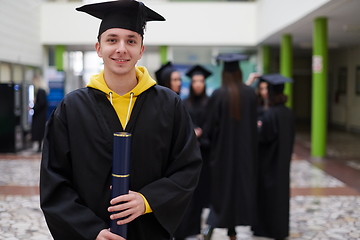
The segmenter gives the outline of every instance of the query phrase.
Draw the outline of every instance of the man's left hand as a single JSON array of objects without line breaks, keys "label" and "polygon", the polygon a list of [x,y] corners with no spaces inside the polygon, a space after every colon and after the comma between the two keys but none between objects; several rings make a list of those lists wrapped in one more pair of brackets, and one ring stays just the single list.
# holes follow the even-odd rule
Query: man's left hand
[{"label": "man's left hand", "polygon": [[127,217],[127,218],[120,220],[117,221],[117,224],[120,225],[128,223],[132,221],[139,216],[144,214],[145,212],[145,204],[142,196],[138,193],[133,191],[129,191],[129,194],[122,195],[112,199],[110,202],[111,205],[108,209],[109,212],[118,212],[113,214],[110,217],[112,220]]}]

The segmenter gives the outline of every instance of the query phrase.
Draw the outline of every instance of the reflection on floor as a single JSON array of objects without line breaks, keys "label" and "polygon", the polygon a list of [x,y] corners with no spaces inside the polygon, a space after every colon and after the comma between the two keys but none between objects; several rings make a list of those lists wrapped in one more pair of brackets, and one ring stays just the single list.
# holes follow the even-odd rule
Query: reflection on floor
[{"label": "reflection on floor", "polygon": [[[302,239],[360,239],[360,147],[355,147],[360,141],[360,136],[346,133],[329,133],[328,157],[321,159],[314,159],[309,156],[309,137],[305,134],[298,134],[291,166],[291,191],[290,234],[289,239],[293,240]],[[44,220],[42,213],[39,208],[39,192],[38,188],[40,156],[29,151],[25,151],[17,154],[0,154],[0,239],[15,240],[19,239],[40,240],[52,239]],[[245,226],[237,226],[237,239],[255,239],[259,240],[264,238],[253,237],[249,227]],[[215,229],[211,240],[218,240],[227,239],[225,229]],[[203,222],[208,214],[208,209],[204,209]],[[201,239],[200,235],[187,238],[189,239]],[[348,153],[343,153],[341,148],[346,146]],[[340,143],[331,139],[341,139]]]}]

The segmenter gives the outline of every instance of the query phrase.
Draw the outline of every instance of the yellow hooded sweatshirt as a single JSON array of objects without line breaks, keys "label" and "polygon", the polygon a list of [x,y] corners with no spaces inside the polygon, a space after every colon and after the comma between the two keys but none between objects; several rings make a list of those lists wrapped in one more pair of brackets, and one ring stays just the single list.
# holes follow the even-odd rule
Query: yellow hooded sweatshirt
[{"label": "yellow hooded sweatshirt", "polygon": [[[156,84],[156,81],[152,79],[148,72],[146,68],[140,66],[135,68],[136,70],[136,76],[138,80],[138,84],[129,92],[121,96],[111,90],[107,85],[104,78],[104,71],[102,70],[99,74],[91,76],[90,81],[87,85],[87,87],[91,87],[100,90],[105,93],[114,108],[123,127],[125,130],[126,125],[130,118],[132,110],[138,95],[145,91]],[[145,213],[153,212],[148,202],[144,196],[139,193],[143,197],[145,204]]]},{"label": "yellow hooded sweatshirt", "polygon": [[156,81],[152,79],[148,72],[146,68],[140,66],[135,68],[136,70],[136,76],[138,80],[138,84],[129,92],[121,96],[109,89],[106,83],[104,78],[104,74],[103,69],[99,74],[91,76],[90,81],[87,85],[87,87],[91,87],[100,90],[105,93],[107,97],[112,104],[117,114],[124,130],[126,126],[126,120],[129,120],[131,115],[132,110],[138,95],[145,91],[156,84]]}]

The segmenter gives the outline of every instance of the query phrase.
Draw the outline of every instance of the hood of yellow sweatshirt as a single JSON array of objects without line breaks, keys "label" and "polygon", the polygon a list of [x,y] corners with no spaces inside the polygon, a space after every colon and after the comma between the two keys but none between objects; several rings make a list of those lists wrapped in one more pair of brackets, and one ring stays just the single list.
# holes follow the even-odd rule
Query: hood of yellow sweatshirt
[{"label": "hood of yellow sweatshirt", "polygon": [[126,98],[130,98],[130,93],[134,93],[134,97],[136,97],[148,89],[156,84],[156,81],[152,79],[148,72],[146,68],[141,66],[135,67],[136,71],[136,76],[138,80],[138,84],[129,92],[121,96],[111,90],[107,85],[104,78],[104,70],[102,70],[99,74],[95,75],[92,75],[88,84],[87,83],[87,87],[91,87],[99,90],[107,94],[107,95],[109,99],[109,93],[112,92],[113,98],[122,97]]},{"label": "hood of yellow sweatshirt", "polygon": [[121,96],[111,90],[107,85],[104,78],[104,74],[103,69],[99,74],[91,76],[90,81],[87,85],[87,87],[91,87],[99,90],[105,93],[114,108],[123,127],[125,129],[128,122],[131,116],[131,113],[138,95],[145,91],[156,84],[156,81],[152,79],[145,67],[136,67],[136,76],[138,80],[138,84],[132,90],[125,94]]}]

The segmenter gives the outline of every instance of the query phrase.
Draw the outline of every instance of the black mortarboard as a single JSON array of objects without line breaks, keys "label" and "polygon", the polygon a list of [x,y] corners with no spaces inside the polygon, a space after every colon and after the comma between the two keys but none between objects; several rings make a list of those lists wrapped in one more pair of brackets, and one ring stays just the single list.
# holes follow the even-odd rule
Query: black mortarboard
[{"label": "black mortarboard", "polygon": [[188,77],[192,78],[192,76],[196,75],[200,75],[204,76],[205,79],[212,74],[212,73],[203,67],[199,65],[196,65],[194,66],[187,71],[186,74]]},{"label": "black mortarboard", "polygon": [[164,86],[165,86],[166,83],[170,78],[171,73],[175,71],[175,69],[172,64],[171,62],[167,62],[167,63],[161,66],[155,73],[156,79],[158,84]]},{"label": "black mortarboard", "polygon": [[283,84],[287,82],[293,83],[293,79],[289,78],[286,77],[280,74],[276,73],[273,74],[269,74],[263,75],[260,77],[260,81],[265,81],[273,85]]},{"label": "black mortarboard", "polygon": [[271,85],[267,87],[269,90],[274,92],[275,93],[282,93],[284,89],[284,85],[287,81],[288,82],[292,83],[294,79],[288,78],[278,73],[273,73],[275,74],[270,74],[262,75],[260,78],[260,82],[264,81]]},{"label": "black mortarboard", "polygon": [[216,58],[216,60],[220,61],[219,60],[224,62],[224,71],[232,72],[238,69],[239,69],[239,61],[248,59],[248,56],[246,55],[241,54],[237,53],[227,53],[225,54],[219,54]]},{"label": "black mortarboard", "polygon": [[163,17],[154,11],[147,7],[141,2],[133,0],[119,0],[115,1],[111,1],[91,4],[85,5],[76,9],[77,11],[81,11],[89,14],[97,18],[102,19],[99,30],[98,37],[107,30],[111,28],[121,28],[133,31],[138,33],[143,37],[145,25],[147,21],[166,21]]}]

